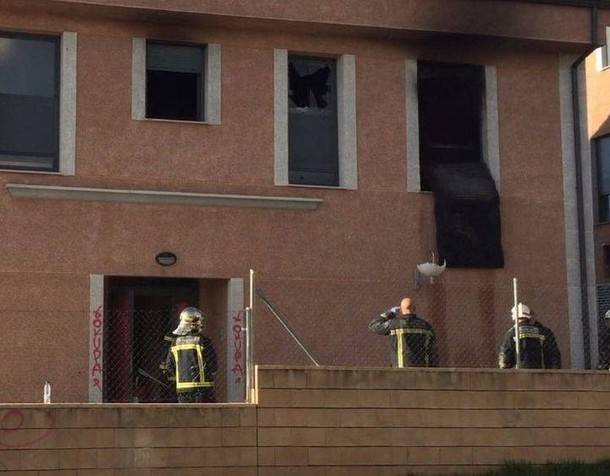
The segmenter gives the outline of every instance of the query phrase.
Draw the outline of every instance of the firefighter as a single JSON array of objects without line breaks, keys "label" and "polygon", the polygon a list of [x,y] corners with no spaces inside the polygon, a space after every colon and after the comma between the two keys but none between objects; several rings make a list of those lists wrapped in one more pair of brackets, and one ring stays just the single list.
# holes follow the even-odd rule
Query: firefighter
[{"label": "firefighter", "polygon": [[430,324],[415,314],[415,306],[410,298],[406,297],[401,300],[400,306],[394,307],[384,312],[369,323],[369,330],[380,335],[389,335],[392,352],[392,366],[400,368],[407,367],[438,367],[438,358],[435,346],[435,334]]},{"label": "firefighter", "polygon": [[[511,312],[513,319],[517,318],[519,326],[519,349],[520,357],[519,368],[536,369],[561,369],[561,355],[553,332],[532,317],[534,314],[527,305],[518,302],[517,309],[513,307]],[[507,333],[501,346],[498,361],[499,367],[503,369],[515,367],[515,330],[512,326]]]},{"label": "firefighter", "polygon": [[599,343],[599,357],[598,370],[610,370],[610,309],[604,315],[604,325],[602,329],[600,329],[600,333],[598,341]]},{"label": "firefighter", "polygon": [[178,403],[208,403],[215,402],[214,383],[214,375],[217,370],[217,361],[216,354],[210,339],[201,334],[203,326],[203,317],[201,311],[194,307],[187,307],[180,314],[180,322],[177,328],[173,331],[171,344],[166,359],[166,366],[168,374],[174,377],[174,381]]}]

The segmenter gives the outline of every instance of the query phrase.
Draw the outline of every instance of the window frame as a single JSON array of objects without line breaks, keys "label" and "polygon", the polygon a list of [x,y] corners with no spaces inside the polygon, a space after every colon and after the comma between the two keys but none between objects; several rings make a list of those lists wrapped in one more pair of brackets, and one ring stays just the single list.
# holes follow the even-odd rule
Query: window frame
[{"label": "window frame", "polygon": [[[205,41],[199,42],[141,37],[132,37],[132,103],[131,112],[132,120],[154,123],[180,123],[196,125],[221,125],[221,109],[222,53],[220,44]],[[147,42],[162,44],[202,47],[203,51],[203,70],[202,74],[203,82],[202,91],[203,101],[202,108],[203,120],[188,120],[153,118],[146,117],[146,70]]]},{"label": "window frame", "polygon": [[288,61],[289,49],[274,49],[274,185],[281,186],[330,189],[339,190],[356,190],[358,185],[357,148],[356,73],[356,56],[351,54],[332,55],[327,53],[322,53],[295,51],[293,55],[316,58],[334,58],[336,62],[338,145],[339,161],[339,186],[295,184],[289,183],[288,142]]},{"label": "window frame", "polygon": [[[62,116],[61,118],[62,100],[62,35],[26,33],[27,32],[16,32],[0,30],[0,37],[4,38],[27,39],[46,41],[55,43],[56,48],[54,60],[55,64],[54,80],[55,82],[54,99],[56,104],[56,147],[54,151],[51,168],[35,167],[25,167],[6,165],[0,162],[0,170],[4,171],[13,172],[43,173],[54,174],[59,173],[61,168]],[[40,156],[46,158],[48,156]]]},{"label": "window frame", "polygon": [[[290,99],[290,77],[288,81],[288,178],[289,185],[315,186],[326,187],[338,187],[340,183],[339,170],[339,123],[338,104],[339,100],[338,93],[338,58],[288,53],[288,65],[292,61],[325,64],[330,65],[331,75],[326,84],[335,89],[327,92],[331,97],[325,99],[330,99],[328,109],[311,108],[313,109],[300,111],[298,107],[292,107]],[[332,163],[328,169],[328,173],[333,172],[336,183],[329,184],[292,181],[293,174],[297,175],[301,169],[291,169],[291,150],[291,144],[290,124],[291,118],[296,115],[302,117],[328,117],[333,124],[333,147],[332,156],[328,158]]]},{"label": "window frame", "polygon": [[[594,211],[595,223],[599,225],[604,225],[610,223],[610,207],[607,215],[603,221],[600,212],[600,199],[603,195],[610,198],[610,192],[602,194],[601,192],[600,181],[601,174],[600,173],[601,168],[600,165],[601,155],[599,151],[601,140],[606,139],[610,141],[610,133],[593,138],[593,148],[592,146],[594,172],[595,178],[593,183],[595,192],[594,207]],[[610,154],[608,157],[608,164],[610,168]]]}]

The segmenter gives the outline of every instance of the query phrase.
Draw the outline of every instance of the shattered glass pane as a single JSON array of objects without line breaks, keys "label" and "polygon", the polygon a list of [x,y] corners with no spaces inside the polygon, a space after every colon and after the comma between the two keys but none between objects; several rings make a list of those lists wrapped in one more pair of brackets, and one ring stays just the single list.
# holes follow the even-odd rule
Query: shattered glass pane
[{"label": "shattered glass pane", "polygon": [[316,60],[304,58],[291,57],[289,63],[289,96],[291,108],[309,108],[326,109],[330,103],[328,96],[332,89],[331,84],[331,66],[334,61]]}]

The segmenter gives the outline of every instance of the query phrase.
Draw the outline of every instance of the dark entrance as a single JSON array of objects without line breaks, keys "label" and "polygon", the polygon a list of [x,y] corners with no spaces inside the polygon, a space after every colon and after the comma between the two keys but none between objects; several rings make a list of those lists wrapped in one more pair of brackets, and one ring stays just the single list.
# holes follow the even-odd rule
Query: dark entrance
[{"label": "dark entrance", "polygon": [[177,326],[179,312],[186,306],[197,306],[199,301],[199,282],[193,279],[138,278],[108,277],[105,287],[107,291],[106,298],[104,353],[104,402],[175,402],[175,395],[162,373],[159,366],[164,361],[168,348],[167,342],[163,338]]}]

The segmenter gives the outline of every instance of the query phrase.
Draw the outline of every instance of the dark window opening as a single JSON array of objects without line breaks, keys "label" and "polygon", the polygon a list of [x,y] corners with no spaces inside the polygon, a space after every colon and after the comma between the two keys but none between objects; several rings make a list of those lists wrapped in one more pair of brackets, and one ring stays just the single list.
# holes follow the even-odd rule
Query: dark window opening
[{"label": "dark window opening", "polygon": [[598,219],[600,223],[610,222],[610,135],[596,139],[595,141],[597,164],[597,177],[598,199]]},{"label": "dark window opening", "polygon": [[58,37],[40,36],[0,33],[0,168],[9,169],[52,171],[59,171],[59,74],[60,54]]},{"label": "dark window opening", "polygon": [[146,118],[177,120],[204,121],[203,104],[204,96],[203,92],[204,72],[204,47],[185,45],[175,45],[147,42],[146,79]]},{"label": "dark window opening", "polygon": [[319,59],[289,56],[289,98],[289,182],[293,184],[324,185],[335,186],[339,185],[337,123],[336,61],[331,59]]},{"label": "dark window opening", "polygon": [[504,260],[501,239],[501,222],[498,193],[493,179],[482,157],[482,114],[484,83],[484,68],[476,65],[462,65],[419,62],[418,67],[418,95],[420,138],[420,165],[422,190],[432,191],[434,195],[437,246],[441,259],[446,261],[448,267],[461,268],[503,268]]},{"label": "dark window opening", "polygon": [[478,162],[482,160],[481,145],[481,116],[484,79],[482,66],[473,65],[459,65],[419,62],[418,67],[418,94],[420,141],[420,165],[422,190],[431,190],[431,174],[437,164]]}]

